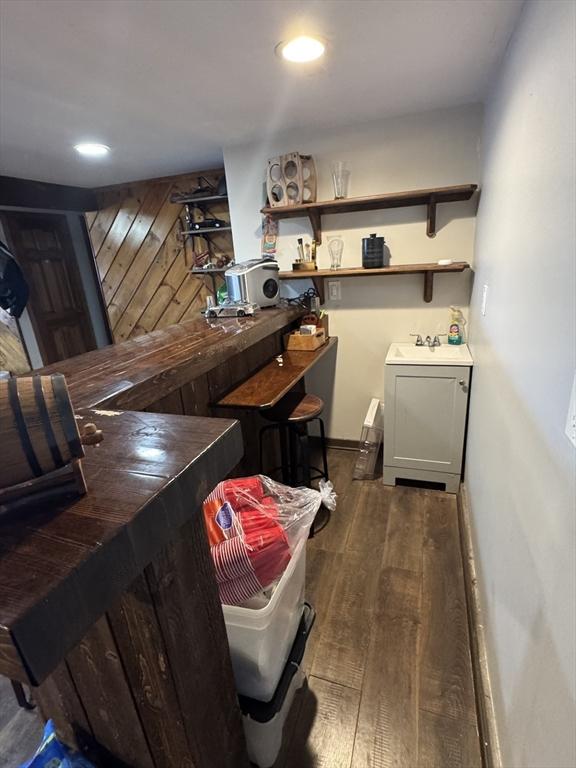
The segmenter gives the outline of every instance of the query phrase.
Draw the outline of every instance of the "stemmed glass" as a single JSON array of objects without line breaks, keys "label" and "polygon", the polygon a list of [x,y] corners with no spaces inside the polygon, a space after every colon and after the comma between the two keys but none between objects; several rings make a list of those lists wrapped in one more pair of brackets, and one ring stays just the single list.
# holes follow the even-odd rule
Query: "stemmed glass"
[{"label": "stemmed glass", "polygon": [[339,235],[334,235],[328,237],[328,249],[330,256],[330,269],[335,270],[340,269],[341,265],[344,243],[342,237]]}]

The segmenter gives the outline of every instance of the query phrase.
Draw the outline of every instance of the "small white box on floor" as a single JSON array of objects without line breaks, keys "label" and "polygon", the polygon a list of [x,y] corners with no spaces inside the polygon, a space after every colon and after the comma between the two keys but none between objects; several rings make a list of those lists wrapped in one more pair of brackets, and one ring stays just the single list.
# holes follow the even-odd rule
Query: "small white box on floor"
[{"label": "small white box on floor", "polygon": [[303,611],[306,561],[306,539],[297,544],[295,551],[268,604],[261,609],[222,605],[237,689],[240,694],[264,702],[270,701],[274,694],[287,661]]}]

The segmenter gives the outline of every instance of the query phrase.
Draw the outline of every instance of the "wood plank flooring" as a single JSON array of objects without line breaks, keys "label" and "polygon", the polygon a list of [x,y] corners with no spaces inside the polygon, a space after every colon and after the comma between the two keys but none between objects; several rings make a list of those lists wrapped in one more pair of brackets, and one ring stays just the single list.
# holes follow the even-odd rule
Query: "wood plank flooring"
[{"label": "wood plank flooring", "polygon": [[[379,481],[352,481],[355,452],[332,449],[329,454],[331,475],[339,496],[337,509],[326,528],[309,542],[307,556],[307,594],[318,615],[306,652],[308,683],[297,696],[285,728],[284,746],[274,768],[481,768],[481,762],[467,628],[464,588],[455,497],[441,492],[402,487],[388,488]],[[32,753],[40,740],[41,726],[37,715],[17,708],[8,680],[0,678],[0,768],[14,768]]]},{"label": "wood plank flooring", "polygon": [[17,768],[21,763],[30,758],[40,743],[43,729],[43,725],[36,710],[28,711],[18,706],[8,678],[0,677],[0,768]]},{"label": "wood plank flooring", "polygon": [[306,653],[308,684],[297,696],[286,727],[283,748],[274,768],[482,768],[467,626],[465,598],[455,496],[441,492],[414,488],[382,486],[381,480],[352,481],[355,453],[332,449],[329,454],[331,476],[339,495],[338,507],[327,527],[308,543],[307,596],[317,610],[317,619]]}]

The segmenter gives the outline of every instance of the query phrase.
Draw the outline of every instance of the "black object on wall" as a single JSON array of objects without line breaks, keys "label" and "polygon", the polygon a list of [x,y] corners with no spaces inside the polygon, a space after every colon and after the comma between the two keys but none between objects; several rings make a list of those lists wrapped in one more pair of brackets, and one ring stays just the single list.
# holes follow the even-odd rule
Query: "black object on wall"
[{"label": "black object on wall", "polygon": [[0,307],[5,310],[12,316],[16,318],[20,317],[26,305],[29,295],[29,289],[22,272],[11,253],[2,241],[0,241]]}]

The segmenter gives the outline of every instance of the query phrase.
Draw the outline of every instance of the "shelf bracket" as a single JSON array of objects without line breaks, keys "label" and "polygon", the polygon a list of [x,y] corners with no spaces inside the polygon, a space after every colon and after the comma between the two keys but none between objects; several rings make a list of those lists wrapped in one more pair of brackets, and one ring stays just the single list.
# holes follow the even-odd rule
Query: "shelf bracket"
[{"label": "shelf bracket", "polygon": [[434,238],[436,235],[436,200],[433,194],[428,201],[427,208],[427,229],[426,233],[429,238]]},{"label": "shelf bracket", "polygon": [[317,292],[319,297],[320,304],[323,305],[325,302],[324,277],[312,277],[312,281]]},{"label": "shelf bracket", "polygon": [[423,298],[425,303],[430,303],[433,297],[433,288],[434,274],[432,271],[424,272],[424,287]]},{"label": "shelf bracket", "polygon": [[322,240],[321,214],[317,211],[309,211],[308,214],[313,233],[313,238],[316,242],[319,246],[322,242]]}]

